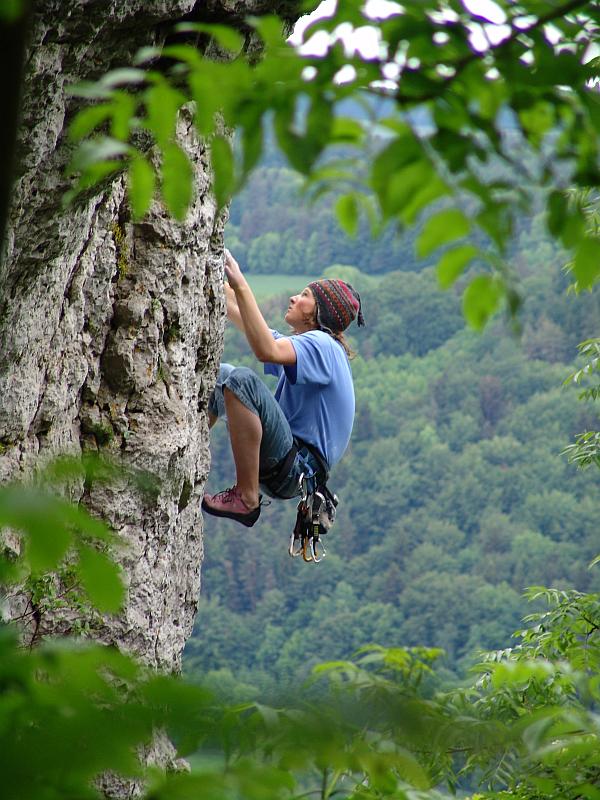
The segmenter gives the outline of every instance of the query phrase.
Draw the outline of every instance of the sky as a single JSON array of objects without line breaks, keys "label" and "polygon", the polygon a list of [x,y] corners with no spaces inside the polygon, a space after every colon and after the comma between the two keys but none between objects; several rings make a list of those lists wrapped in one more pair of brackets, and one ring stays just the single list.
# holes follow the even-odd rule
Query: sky
[{"label": "sky", "polygon": [[[482,52],[509,36],[511,32],[504,9],[492,0],[460,0],[466,11],[478,16],[482,21],[472,23],[470,42],[475,51]],[[337,0],[324,0],[317,9],[299,20],[290,39],[291,43],[298,45],[305,54],[320,55],[325,53],[329,39],[327,32],[318,32],[303,43],[303,34],[307,26],[316,19],[333,15]],[[367,26],[353,30],[349,23],[339,27],[336,32],[344,41],[349,50],[357,50],[366,58],[375,57],[379,54],[380,46],[377,29]],[[401,10],[401,5],[387,0],[367,0],[365,7],[367,14],[375,18],[383,18]],[[560,39],[560,31],[550,25],[545,27],[547,37],[552,41]],[[442,14],[442,19],[452,20],[454,13],[450,10]],[[531,22],[533,18],[522,17],[518,22],[524,26]]]}]

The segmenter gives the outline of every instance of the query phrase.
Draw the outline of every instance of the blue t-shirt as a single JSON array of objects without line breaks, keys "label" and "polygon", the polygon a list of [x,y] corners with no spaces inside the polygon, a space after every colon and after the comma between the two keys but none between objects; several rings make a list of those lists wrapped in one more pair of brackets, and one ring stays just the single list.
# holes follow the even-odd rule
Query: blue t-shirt
[{"label": "blue t-shirt", "polygon": [[[308,332],[288,337],[294,347],[297,359],[296,364],[283,367],[279,365],[264,364],[265,373],[280,376],[275,396],[295,436],[316,447],[331,467],[340,460],[346,449],[352,432],[355,409],[355,399],[352,375],[348,358],[342,346],[322,330],[313,330]],[[272,330],[274,338],[281,338],[282,334]]]}]

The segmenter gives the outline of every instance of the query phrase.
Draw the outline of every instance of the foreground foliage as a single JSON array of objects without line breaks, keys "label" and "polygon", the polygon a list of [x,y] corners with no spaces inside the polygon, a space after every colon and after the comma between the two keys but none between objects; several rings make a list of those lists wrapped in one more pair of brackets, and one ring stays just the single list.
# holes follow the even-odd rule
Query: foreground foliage
[{"label": "foreground foliage", "polygon": [[[600,750],[598,720],[592,709],[599,698],[600,643],[600,596],[541,589],[531,590],[531,599],[544,599],[548,610],[531,616],[514,650],[487,654],[478,668],[477,683],[456,688],[442,687],[433,667],[440,650],[363,647],[354,660],[324,664],[314,669],[312,681],[284,705],[274,708],[252,701],[234,707],[216,699],[210,692],[176,678],[152,674],[116,650],[72,641],[48,642],[33,650],[19,648],[15,631],[6,625],[0,632],[0,759],[3,795],[21,800],[100,797],[94,781],[107,771],[141,782],[145,799],[228,798],[263,800],[316,796],[368,800],[383,798],[441,799],[445,788],[485,785],[484,797],[514,796],[528,798],[598,797]],[[192,756],[192,771],[165,771],[139,760],[159,729],[170,736],[180,756]],[[49,539],[71,523],[55,520],[45,528]],[[18,524],[28,536],[27,521]]]},{"label": "foreground foliage", "polygon": [[[95,102],[77,115],[70,128],[73,141],[82,141],[71,163],[79,192],[115,173],[127,169],[132,210],[137,220],[146,213],[158,187],[169,212],[182,220],[192,200],[192,175],[187,156],[175,138],[179,110],[193,100],[192,113],[198,134],[209,141],[216,199],[222,206],[243,184],[262,156],[267,121],[272,120],[275,139],[291,167],[308,178],[313,197],[335,188],[337,216],[347,233],[356,234],[362,217],[377,231],[390,222],[399,228],[416,226],[424,209],[433,210],[416,241],[419,258],[443,249],[436,268],[442,285],[451,286],[473,262],[479,268],[463,291],[464,314],[471,325],[480,329],[500,306],[515,311],[521,301],[513,270],[506,257],[509,240],[533,200],[528,184],[544,188],[545,219],[549,233],[573,253],[572,268],[579,290],[590,288],[600,276],[597,227],[590,227],[585,208],[600,181],[598,166],[600,111],[597,87],[599,58],[593,58],[600,20],[599,3],[580,0],[551,3],[528,0],[516,4],[499,0],[491,9],[476,13],[457,0],[424,4],[419,0],[408,0],[379,19],[368,13],[362,0],[343,0],[329,18],[313,20],[303,37],[323,45],[319,56],[283,41],[281,20],[271,16],[247,18],[238,31],[221,24],[186,23],[177,27],[172,42],[163,48],[145,48],[136,56],[135,66],[116,70],[97,81],[73,88],[74,93]],[[382,96],[390,101],[389,113],[363,124],[339,109],[349,97],[370,109]],[[366,56],[343,40],[366,24],[377,28],[379,51]],[[246,55],[246,34],[253,31],[265,48],[260,61]],[[212,38],[223,59],[217,62],[203,56],[207,38]],[[239,132],[239,159],[233,150],[225,130],[229,127]],[[497,181],[492,166],[502,163],[506,175]],[[190,34],[198,39],[193,46],[176,38]],[[380,133],[379,144],[373,145],[373,122]],[[465,241],[475,232],[479,242]],[[156,150],[148,150],[148,135]]]}]

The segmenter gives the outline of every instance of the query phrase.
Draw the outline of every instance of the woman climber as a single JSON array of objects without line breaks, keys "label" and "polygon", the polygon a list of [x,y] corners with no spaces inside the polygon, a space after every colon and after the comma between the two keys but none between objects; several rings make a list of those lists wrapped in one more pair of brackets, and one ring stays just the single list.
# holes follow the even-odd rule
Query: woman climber
[{"label": "woman climber", "polygon": [[224,264],[228,282],[225,286],[228,319],[242,331],[255,355],[264,365],[265,373],[280,376],[274,395],[252,369],[222,364],[209,407],[210,427],[221,417],[226,417],[236,470],[236,482],[233,487],[212,495],[204,494],[202,508],[212,515],[230,518],[250,528],[258,520],[261,509],[261,490],[272,498],[290,498],[300,494],[300,480],[303,473],[327,475],[329,470],[342,456],[349,442],[354,418],[355,402],[348,346],[342,333],[356,317],[359,326],[364,325],[359,294],[350,285],[340,280],[320,280],[312,282],[299,294],[290,298],[284,321],[292,328],[292,335],[284,336],[268,327],[251,290],[237,262],[226,249]]}]

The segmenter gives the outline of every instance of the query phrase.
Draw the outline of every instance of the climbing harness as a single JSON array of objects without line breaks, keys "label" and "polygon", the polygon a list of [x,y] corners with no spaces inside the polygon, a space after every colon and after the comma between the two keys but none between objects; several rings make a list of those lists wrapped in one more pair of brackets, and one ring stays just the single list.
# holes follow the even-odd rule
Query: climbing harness
[{"label": "climbing harness", "polygon": [[298,504],[296,522],[290,538],[289,549],[290,556],[295,557],[302,555],[304,562],[320,563],[326,555],[326,550],[320,537],[328,532],[334,523],[339,501],[337,495],[331,492],[326,485],[328,471],[319,456],[312,451],[323,468],[318,473],[314,472],[307,463],[307,471],[302,473],[299,479],[301,494],[301,499]]},{"label": "climbing harness", "polygon": [[295,557],[302,555],[304,561],[318,563],[326,556],[326,550],[320,537],[329,531],[335,520],[338,501],[337,495],[331,493],[325,485],[319,486],[312,492],[309,487],[309,482],[303,473],[300,479],[302,490],[302,498],[298,504],[296,521],[295,526],[290,538],[289,551],[290,556]]},{"label": "climbing harness", "polygon": [[[273,498],[288,499],[300,495],[294,529],[291,535],[288,551],[291,557],[302,556],[305,562],[319,563],[327,555],[321,537],[328,532],[335,521],[338,497],[328,489],[329,467],[317,449],[311,445],[295,437],[292,447],[284,459],[270,470],[260,475],[260,485],[263,491]],[[297,482],[290,480],[290,472],[299,458],[302,471]]]}]

